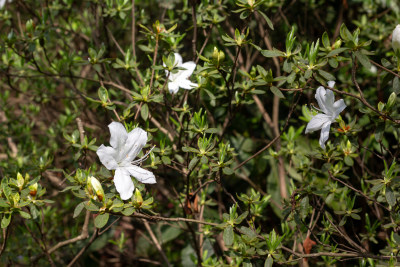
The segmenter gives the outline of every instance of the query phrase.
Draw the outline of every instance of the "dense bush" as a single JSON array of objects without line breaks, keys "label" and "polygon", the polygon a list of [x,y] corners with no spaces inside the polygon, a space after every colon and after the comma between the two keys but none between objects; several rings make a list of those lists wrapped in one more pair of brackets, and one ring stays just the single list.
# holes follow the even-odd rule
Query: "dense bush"
[{"label": "dense bush", "polygon": [[231,0],[137,1],[121,0],[59,1],[2,0],[0,4],[1,52],[0,73],[0,211],[2,232],[0,246],[1,266],[43,265],[58,266],[162,265],[173,266],[261,266],[284,265],[361,266],[396,265],[400,257],[400,224],[399,127],[400,27],[391,35],[400,20],[400,4],[396,1]]}]

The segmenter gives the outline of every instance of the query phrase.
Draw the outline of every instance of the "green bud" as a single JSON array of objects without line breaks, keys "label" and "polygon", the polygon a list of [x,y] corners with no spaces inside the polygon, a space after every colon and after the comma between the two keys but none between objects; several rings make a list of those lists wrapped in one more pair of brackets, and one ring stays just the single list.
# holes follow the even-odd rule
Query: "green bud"
[{"label": "green bud", "polygon": [[91,176],[88,178],[87,187],[90,194],[95,196],[95,200],[96,198],[100,201],[104,201],[104,191],[102,187],[100,182],[93,176]]},{"label": "green bud", "polygon": [[22,175],[18,172],[17,177],[17,185],[20,191],[22,190],[25,183],[25,180]]},{"label": "green bud", "polygon": [[342,43],[342,41],[343,40],[339,39],[333,44],[333,48],[335,49],[340,48],[340,47]]},{"label": "green bud", "polygon": [[216,46],[215,48],[214,46],[213,56],[212,54],[213,61],[217,64],[215,65],[219,66],[221,62],[225,59],[225,55],[223,51],[219,51]]},{"label": "green bud", "polygon": [[136,188],[135,190],[134,197],[134,205],[139,208],[140,208],[143,202],[143,199],[140,191]]},{"label": "green bud", "polygon": [[34,28],[34,23],[32,19],[29,19],[26,23],[26,31],[28,32],[32,32]]},{"label": "green bud", "polygon": [[383,111],[383,110],[385,106],[385,104],[381,102],[379,102],[378,105],[378,109],[379,111]]},{"label": "green bud", "polygon": [[386,107],[389,111],[391,109],[396,102],[396,98],[397,96],[395,92],[393,92],[389,97],[388,101],[386,105]]},{"label": "green bud", "polygon": [[35,197],[37,193],[38,185],[38,183],[36,183],[34,184],[29,186],[29,190],[30,190],[29,194],[33,197]]}]

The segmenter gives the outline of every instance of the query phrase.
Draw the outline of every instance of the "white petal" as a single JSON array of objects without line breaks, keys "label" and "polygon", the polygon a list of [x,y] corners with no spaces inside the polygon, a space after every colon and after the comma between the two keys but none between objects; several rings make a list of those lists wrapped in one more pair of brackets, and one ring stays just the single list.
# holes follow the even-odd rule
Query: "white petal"
[{"label": "white petal", "polygon": [[143,183],[149,184],[153,184],[157,182],[153,173],[142,168],[138,166],[132,165],[128,167],[125,167],[125,169],[129,171],[129,173],[139,181]]},{"label": "white petal", "polygon": [[118,166],[116,159],[117,155],[117,151],[113,148],[108,146],[101,145],[97,150],[96,152],[101,162],[108,170],[112,170],[117,168]]},{"label": "white petal", "polygon": [[174,65],[175,66],[179,67],[180,66],[182,65],[182,58],[180,54],[178,53],[174,53],[175,60]]},{"label": "white petal", "polygon": [[111,135],[110,140],[110,142],[111,146],[116,149],[119,150],[125,145],[126,140],[128,137],[127,130],[126,132],[125,126],[118,122],[113,122],[108,125]]},{"label": "white petal", "polygon": [[114,178],[114,182],[116,189],[120,195],[122,200],[126,200],[130,198],[133,194],[134,188],[135,188],[132,180],[128,171],[123,168],[117,168],[115,172]]},{"label": "white petal", "polygon": [[179,87],[190,90],[191,89],[198,87],[198,84],[194,83],[189,80],[185,79],[180,79],[176,81],[176,85],[177,83]]},{"label": "white petal", "polygon": [[331,121],[327,122],[322,126],[321,131],[320,137],[319,141],[321,148],[325,149],[325,143],[328,139],[329,138],[329,134],[331,122],[329,122]]},{"label": "white petal", "polygon": [[118,162],[130,162],[134,160],[134,159],[140,152],[147,142],[147,132],[142,129],[139,126],[128,133],[128,137],[124,146],[119,156],[120,156],[120,161]]},{"label": "white petal", "polygon": [[325,123],[329,122],[330,124],[331,120],[331,117],[325,114],[318,114],[315,116],[313,116],[309,123],[307,125],[305,132],[306,134],[310,132],[316,131],[321,129]]},{"label": "white petal", "polygon": [[346,108],[346,104],[345,104],[343,99],[339,99],[341,100],[336,101],[333,106],[334,108],[334,117],[331,119],[336,119],[337,116]]},{"label": "white petal", "polygon": [[324,87],[320,86],[317,90],[315,97],[321,110],[325,113],[331,115],[333,112],[334,96],[332,91],[328,89],[326,91]]},{"label": "white petal", "polygon": [[316,92],[315,97],[318,103],[320,109],[325,113],[327,113],[328,112],[325,106],[325,97],[326,91],[324,87],[321,86],[317,88]]},{"label": "white petal", "polygon": [[168,85],[169,92],[172,94],[176,94],[179,90],[179,85],[175,82],[169,82]]},{"label": "white petal", "polygon": [[335,84],[335,81],[328,81],[328,87],[333,88]]},{"label": "white petal", "polygon": [[196,64],[192,61],[187,62],[183,63],[181,67],[184,68],[185,68],[185,70],[181,70],[177,73],[179,73],[179,78],[187,79],[187,78],[191,76],[196,67]]},{"label": "white petal", "polygon": [[392,46],[394,51],[397,52],[395,51],[400,51],[400,24],[398,25],[397,25],[392,34]]}]

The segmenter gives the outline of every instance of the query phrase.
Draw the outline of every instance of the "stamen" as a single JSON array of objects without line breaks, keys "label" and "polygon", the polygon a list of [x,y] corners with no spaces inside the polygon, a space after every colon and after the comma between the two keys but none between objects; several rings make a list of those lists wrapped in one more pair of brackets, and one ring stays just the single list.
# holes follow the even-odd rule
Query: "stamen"
[{"label": "stamen", "polygon": [[139,159],[138,159],[134,161],[132,161],[132,164],[137,165],[138,165],[145,161],[148,157],[151,152],[155,147],[155,144],[144,156]]}]

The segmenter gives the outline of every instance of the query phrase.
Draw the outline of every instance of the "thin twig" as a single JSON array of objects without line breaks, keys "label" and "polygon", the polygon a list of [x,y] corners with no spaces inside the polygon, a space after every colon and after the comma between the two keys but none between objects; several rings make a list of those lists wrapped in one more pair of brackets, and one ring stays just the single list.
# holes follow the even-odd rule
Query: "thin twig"
[{"label": "thin twig", "polygon": [[81,234],[78,236],[74,238],[60,242],[51,248],[49,250],[50,255],[52,253],[58,249],[69,244],[77,242],[81,240],[86,239],[89,237],[88,230],[88,226],[90,218],[90,211],[86,211],[85,220],[83,225]]},{"label": "thin twig", "polygon": [[67,266],[68,267],[72,267],[75,263],[83,254],[89,247],[94,241],[97,238],[99,229],[97,228],[96,227],[89,241],[78,253],[74,258]]},{"label": "thin twig", "polygon": [[167,257],[163,251],[161,246],[153,232],[149,224],[146,220],[142,219],[142,221],[154,244],[164,260],[167,265],[168,266],[170,267],[171,265],[169,262]]}]

